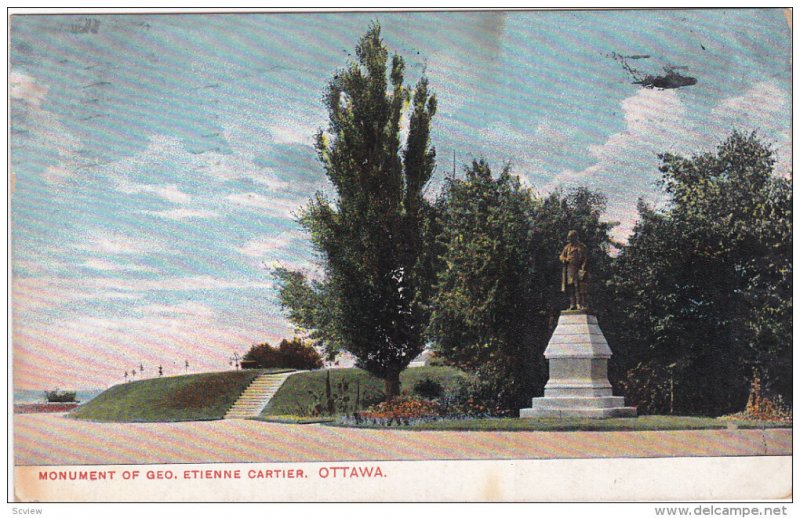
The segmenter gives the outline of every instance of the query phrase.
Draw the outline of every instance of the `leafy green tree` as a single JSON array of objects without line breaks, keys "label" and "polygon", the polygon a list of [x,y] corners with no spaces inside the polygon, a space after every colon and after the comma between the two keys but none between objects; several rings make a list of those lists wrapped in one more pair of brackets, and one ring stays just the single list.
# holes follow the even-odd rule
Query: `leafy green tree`
[{"label": "leafy green tree", "polygon": [[441,233],[439,239],[442,261],[433,298],[429,334],[443,356],[453,363],[475,374],[480,381],[479,397],[495,411],[509,413],[530,405],[530,398],[541,393],[547,378],[547,368],[542,355],[556,322],[559,311],[564,308],[560,287],[561,268],[558,257],[569,229],[577,229],[585,239],[593,258],[602,264],[606,263],[609,224],[598,221],[606,203],[603,197],[586,189],[573,190],[566,195],[559,191],[542,200],[534,198],[506,168],[495,179],[486,161],[474,161],[463,179],[449,179],[439,203]]},{"label": "leafy green tree", "polygon": [[656,211],[640,202],[638,224],[615,264],[612,286],[617,303],[613,308],[611,332],[618,353],[623,359],[617,378],[627,378],[627,391],[636,393],[645,382],[643,374],[660,378],[661,395],[654,393],[638,402],[643,410],[653,412],[675,411],[685,413],[721,414],[743,409],[747,399],[749,383],[755,372],[776,392],[791,402],[791,326],[792,289],[791,181],[773,176],[773,151],[753,134],[734,133],[715,150],[688,158],[671,154],[661,155],[662,184],[672,203],[663,211]]},{"label": "leafy green tree", "polygon": [[329,359],[333,359],[336,353],[343,348],[344,339],[340,334],[341,315],[335,302],[332,291],[332,285],[325,280],[308,279],[304,273],[281,267],[273,270],[279,285],[279,299],[283,307],[288,313],[289,320],[295,325],[298,332],[305,333],[312,342],[326,352]]},{"label": "leafy green tree", "polygon": [[[404,61],[399,55],[393,55],[387,75],[388,52],[381,39],[379,25],[374,23],[356,46],[356,60],[334,75],[324,96],[329,118],[328,130],[317,133],[316,148],[326,174],[336,191],[332,199],[319,192],[300,217],[325,265],[325,279],[311,284],[298,273],[280,269],[276,272],[281,287],[281,301],[288,307],[290,320],[314,333],[330,347],[342,347],[354,354],[360,366],[384,380],[387,398],[400,393],[399,374],[423,348],[422,331],[428,317],[424,302],[425,294],[430,278],[424,243],[428,204],[422,194],[434,170],[435,152],[429,143],[430,122],[436,111],[436,97],[429,93],[427,78],[420,78],[412,92],[404,84]],[[409,117],[405,144],[401,137],[401,123],[405,113]]]}]

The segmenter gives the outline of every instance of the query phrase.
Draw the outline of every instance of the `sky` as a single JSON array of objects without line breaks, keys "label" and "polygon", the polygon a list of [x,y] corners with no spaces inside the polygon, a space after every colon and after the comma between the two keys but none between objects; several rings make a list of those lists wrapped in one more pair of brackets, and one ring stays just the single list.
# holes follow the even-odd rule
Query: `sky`
[{"label": "sky", "polygon": [[[522,12],[224,14],[17,16],[11,18],[9,96],[10,123],[13,377],[16,389],[102,388],[125,381],[122,373],[136,369],[138,378],[154,377],[160,364],[166,375],[229,369],[229,358],[265,341],[273,343],[295,334],[279,305],[270,269],[276,265],[318,273],[319,261],[294,216],[316,191],[332,192],[312,146],[313,134],[327,122],[321,95],[333,74],[353,58],[355,44],[372,21],[379,21],[387,48],[405,57],[407,83],[413,85],[424,72],[439,101],[431,138],[440,159],[428,195],[434,197],[445,175],[476,158],[486,158],[497,172],[507,163],[537,195],[584,185],[608,197],[607,220],[619,222],[613,236],[623,242],[634,226],[638,198],[661,208],[666,203],[658,187],[658,152],[690,154],[713,150],[734,128],[756,132],[776,150],[775,174],[790,176],[791,138],[791,31],[783,10],[767,10],[713,10]],[[611,54],[651,56],[627,61],[640,72],[658,75],[668,66],[697,79],[696,85],[664,90],[639,86]]]}]

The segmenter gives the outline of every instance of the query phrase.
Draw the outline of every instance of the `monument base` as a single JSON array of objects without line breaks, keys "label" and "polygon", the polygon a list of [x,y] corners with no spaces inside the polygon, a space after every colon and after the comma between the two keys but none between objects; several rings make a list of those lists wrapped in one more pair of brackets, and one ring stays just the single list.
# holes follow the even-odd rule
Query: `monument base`
[{"label": "monument base", "polygon": [[604,397],[549,397],[533,398],[531,408],[520,409],[520,418],[545,417],[554,417],[558,418],[569,417],[598,418],[625,417],[637,417],[636,407],[624,407],[624,398],[620,396],[608,396]]},{"label": "monument base", "polygon": [[550,375],[544,391],[544,397],[533,398],[531,407],[520,410],[520,418],[541,417],[576,417],[591,418],[636,417],[636,407],[625,407],[624,396],[613,396],[611,386],[607,377],[607,363],[612,353],[600,329],[595,316],[588,311],[562,311],[558,324],[550,340],[544,355],[548,362]]}]

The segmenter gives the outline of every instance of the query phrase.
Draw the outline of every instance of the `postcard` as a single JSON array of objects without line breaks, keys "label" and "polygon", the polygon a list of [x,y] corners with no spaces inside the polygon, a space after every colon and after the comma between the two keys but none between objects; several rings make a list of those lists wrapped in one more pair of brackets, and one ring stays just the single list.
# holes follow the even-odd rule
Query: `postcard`
[{"label": "postcard", "polygon": [[617,10],[307,11],[12,11],[9,20],[9,181],[11,268],[11,428],[14,502],[669,502],[792,499],[792,14],[790,9],[621,9]]}]

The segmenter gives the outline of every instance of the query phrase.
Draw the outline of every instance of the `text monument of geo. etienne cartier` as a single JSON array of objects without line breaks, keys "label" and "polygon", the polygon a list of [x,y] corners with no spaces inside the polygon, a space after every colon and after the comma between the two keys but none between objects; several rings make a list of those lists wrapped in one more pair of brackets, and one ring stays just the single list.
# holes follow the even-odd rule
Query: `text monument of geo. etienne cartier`
[{"label": "text monument of geo. etienne cartier", "polygon": [[549,378],[544,390],[544,397],[533,398],[531,408],[520,409],[520,417],[579,417],[596,418],[619,417],[636,417],[635,407],[626,407],[622,396],[614,396],[607,375],[607,363],[612,354],[594,315],[588,307],[588,286],[589,280],[587,250],[585,245],[578,240],[577,232],[573,230],[568,233],[568,241],[559,258],[563,265],[562,290],[568,292],[570,297],[570,308],[561,312],[557,326],[544,353],[549,367]]}]

